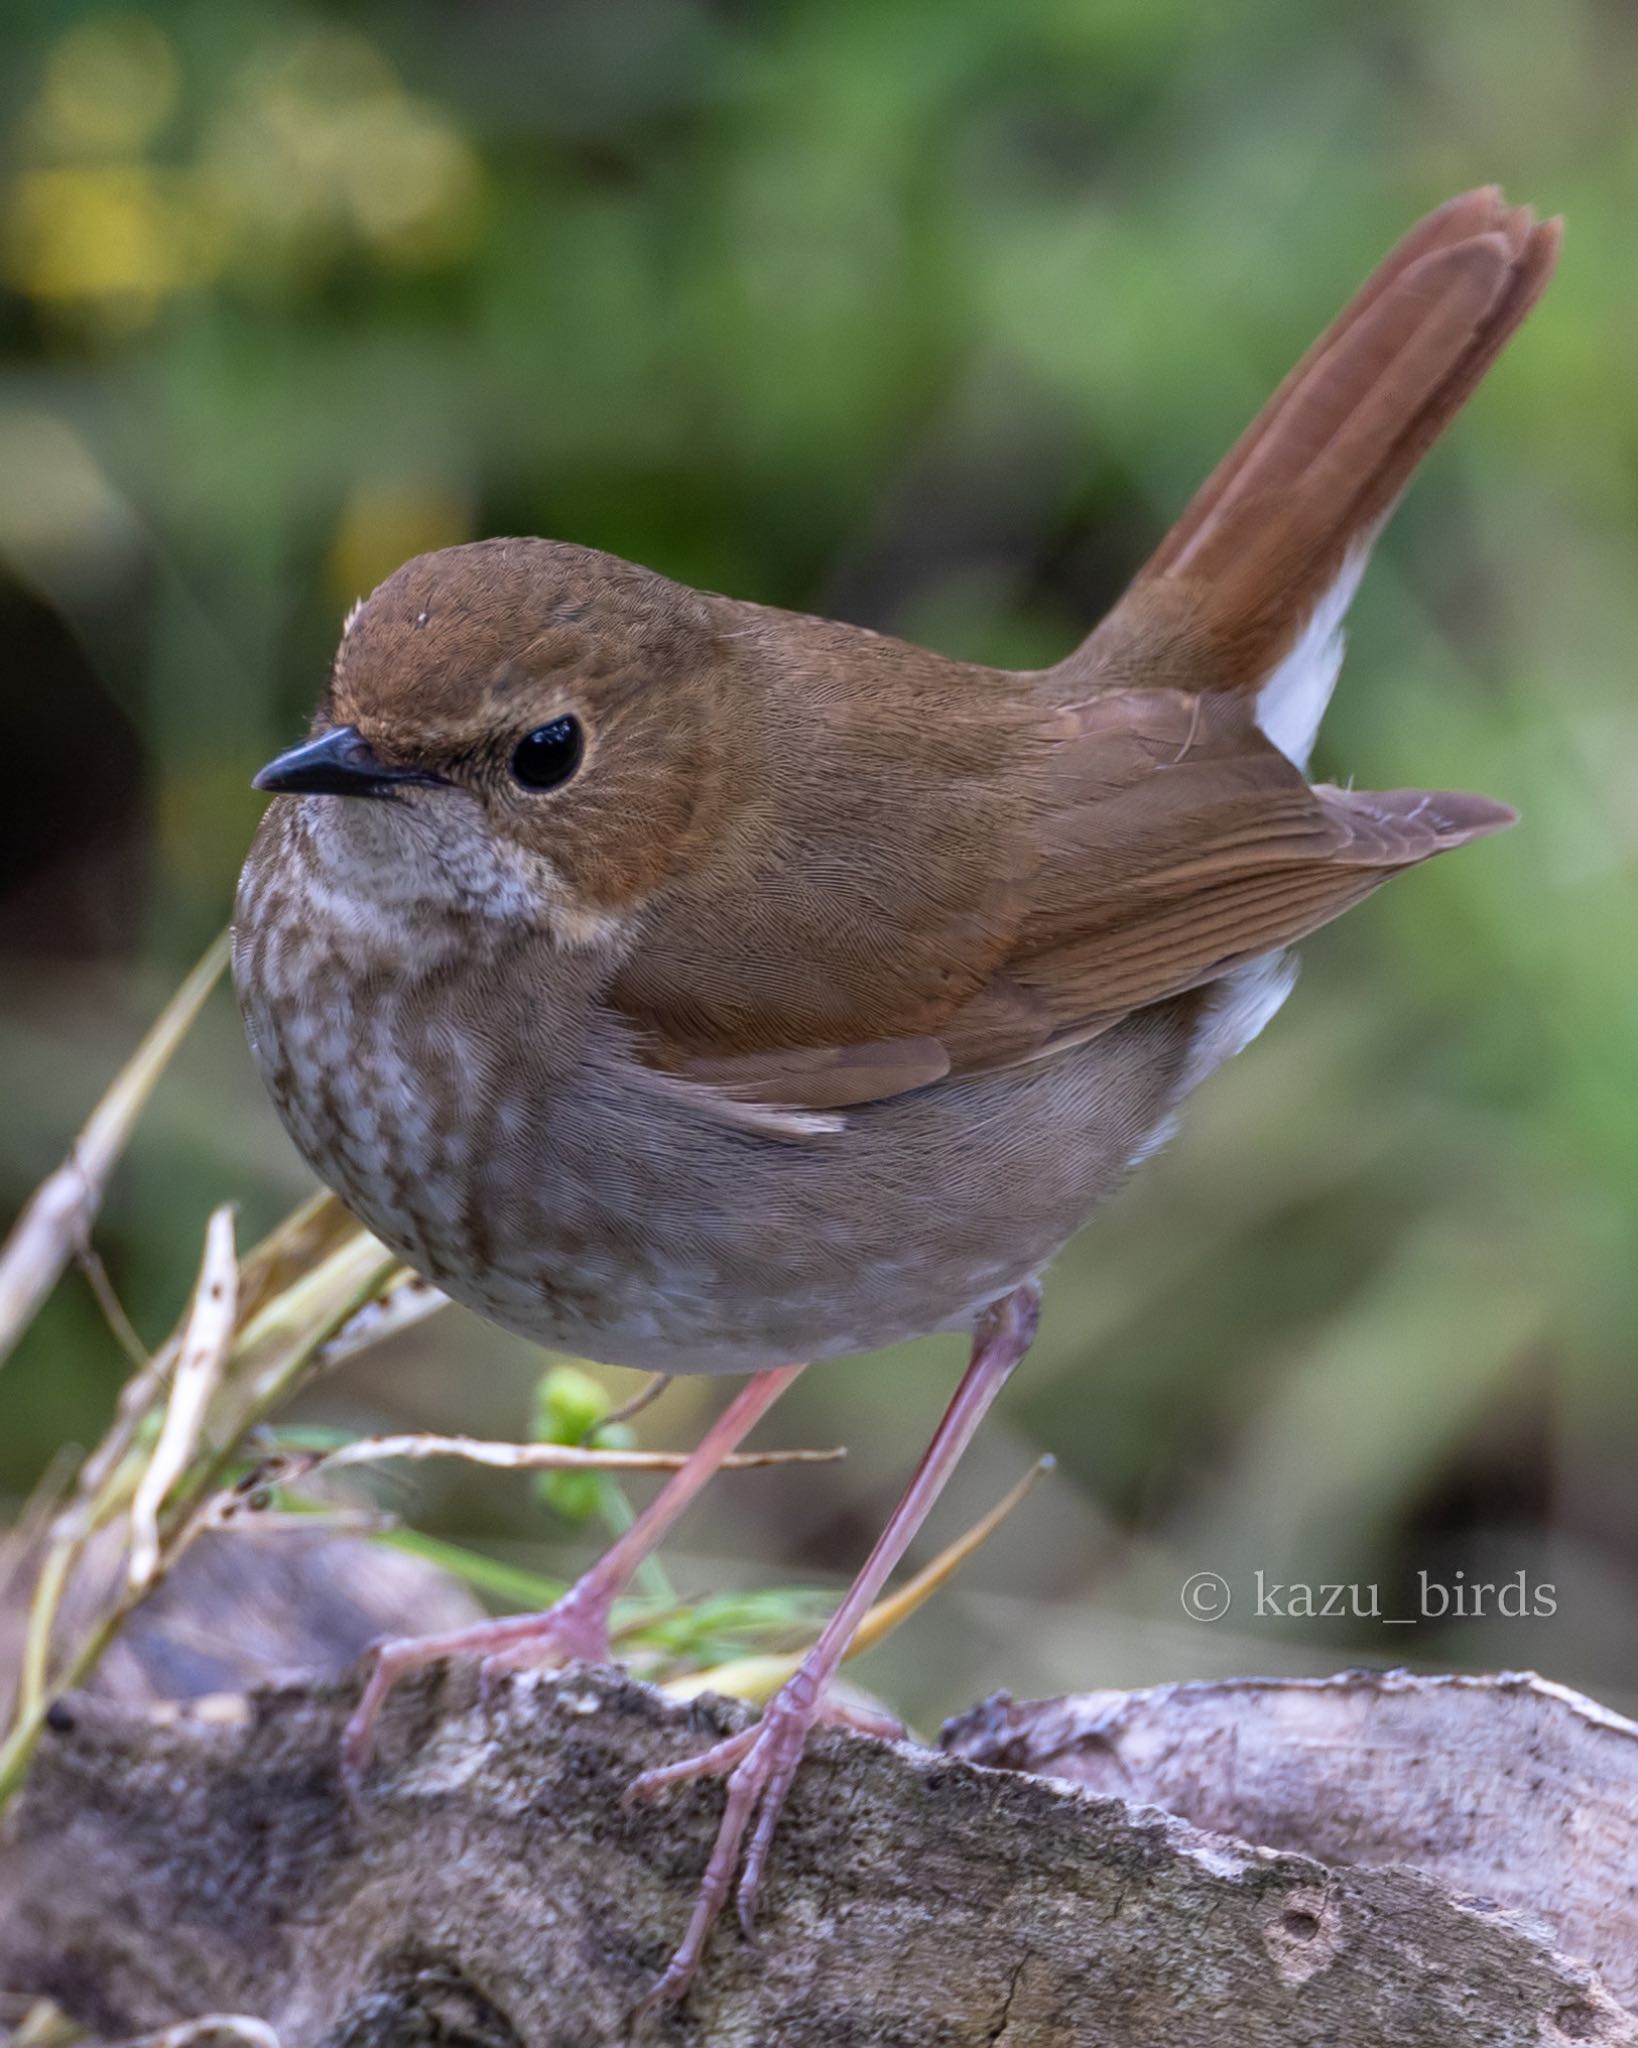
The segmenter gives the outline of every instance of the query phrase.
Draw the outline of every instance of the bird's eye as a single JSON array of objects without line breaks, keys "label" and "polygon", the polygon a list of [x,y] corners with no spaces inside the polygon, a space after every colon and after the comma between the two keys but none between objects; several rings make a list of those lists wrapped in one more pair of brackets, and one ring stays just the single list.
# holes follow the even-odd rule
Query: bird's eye
[{"label": "bird's eye", "polygon": [[511,758],[511,773],[519,785],[532,792],[546,791],[560,786],[572,777],[580,765],[584,752],[584,737],[579,721],[571,715],[565,714],[527,734],[517,745]]}]

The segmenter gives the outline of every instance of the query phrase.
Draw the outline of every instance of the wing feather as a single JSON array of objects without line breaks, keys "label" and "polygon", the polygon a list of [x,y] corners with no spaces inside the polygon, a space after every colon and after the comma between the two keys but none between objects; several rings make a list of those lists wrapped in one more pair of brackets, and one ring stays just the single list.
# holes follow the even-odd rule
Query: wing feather
[{"label": "wing feather", "polygon": [[[623,971],[614,997],[662,1076],[730,1119],[772,1119],[787,1138],[835,1129],[847,1110],[967,1074],[1049,1055],[1310,933],[1404,868],[1512,822],[1508,808],[1479,797],[1427,791],[1355,792],[1308,784],[1301,769],[1340,658],[1341,617],[1375,534],[1414,469],[1541,294],[1556,261],[1559,230],[1487,189],[1457,198],[1411,231],[1299,363],[1200,491],[1114,610],[1073,655],[1037,677],[982,671],[849,629],[743,607],[732,641],[758,660],[767,702],[786,684],[764,768],[784,776],[775,802],[745,807],[732,886],[712,867],[678,889]],[[829,781],[809,775],[809,747],[832,755]]]}]

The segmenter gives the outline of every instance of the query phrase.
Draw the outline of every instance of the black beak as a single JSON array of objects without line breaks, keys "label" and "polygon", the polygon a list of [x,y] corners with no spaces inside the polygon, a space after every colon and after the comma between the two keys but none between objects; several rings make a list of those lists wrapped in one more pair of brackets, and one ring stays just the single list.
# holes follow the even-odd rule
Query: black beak
[{"label": "black beak", "polygon": [[254,789],[278,794],[322,794],[379,798],[390,796],[396,788],[405,784],[438,784],[442,778],[420,770],[394,767],[382,762],[354,727],[338,726],[278,756],[253,778]]}]

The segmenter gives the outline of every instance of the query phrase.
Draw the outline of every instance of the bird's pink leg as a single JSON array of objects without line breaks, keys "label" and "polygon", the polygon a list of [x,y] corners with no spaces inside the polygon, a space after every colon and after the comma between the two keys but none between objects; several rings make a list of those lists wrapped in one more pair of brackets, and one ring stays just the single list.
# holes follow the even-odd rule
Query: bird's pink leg
[{"label": "bird's pink leg", "polygon": [[[627,1799],[645,1799],[704,1775],[727,1775],[726,1807],[685,1937],[639,2010],[644,2012],[681,1996],[698,1966],[708,1937],[739,1876],[737,1898],[740,1921],[748,1934],[773,1832],[812,1727],[822,1717],[825,1690],[842,1661],[852,1636],[919,1528],[995,1397],[1033,1340],[1039,1312],[1039,1289],[1029,1282],[986,1311],[977,1326],[970,1364],[905,1493],[845,1598],[795,1674],[770,1701],[759,1723],[697,1756],[643,1774],[628,1788]],[[748,1829],[751,1835],[741,1863],[741,1846]]]},{"label": "bird's pink leg", "polygon": [[342,1737],[342,1776],[354,1795],[369,1761],[377,1719],[392,1688],[409,1672],[456,1654],[482,1655],[485,1673],[527,1663],[612,1660],[608,1631],[611,1608],[638,1568],[726,1458],[805,1367],[794,1365],[758,1372],[741,1389],[694,1450],[632,1524],[551,1609],[540,1613],[489,1620],[460,1630],[419,1638],[391,1638],[377,1645],[368,1682]]}]

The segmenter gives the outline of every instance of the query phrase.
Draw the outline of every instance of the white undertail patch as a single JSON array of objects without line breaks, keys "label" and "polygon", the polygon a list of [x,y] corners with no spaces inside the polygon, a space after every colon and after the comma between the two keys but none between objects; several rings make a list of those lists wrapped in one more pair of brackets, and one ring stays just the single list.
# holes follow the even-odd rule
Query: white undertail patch
[{"label": "white undertail patch", "polygon": [[1215,984],[1199,1021],[1182,1079],[1180,1092],[1189,1092],[1225,1062],[1246,1048],[1261,1032],[1287,999],[1297,977],[1296,955],[1284,950],[1265,954],[1232,971]]},{"label": "white undertail patch", "polygon": [[[1227,1060],[1246,1048],[1259,1034],[1283,1004],[1296,980],[1297,962],[1293,953],[1282,950],[1264,954],[1230,971],[1214,984],[1198,1021],[1174,1098],[1177,1105]],[[1169,1144],[1180,1126],[1180,1109],[1174,1107],[1128,1157],[1128,1166],[1135,1169]]]},{"label": "white undertail patch", "polygon": [[1345,641],[1341,625],[1363,573],[1373,533],[1350,549],[1335,581],[1322,596],[1298,637],[1258,691],[1255,719],[1266,737],[1299,768],[1305,770],[1342,663]]}]

